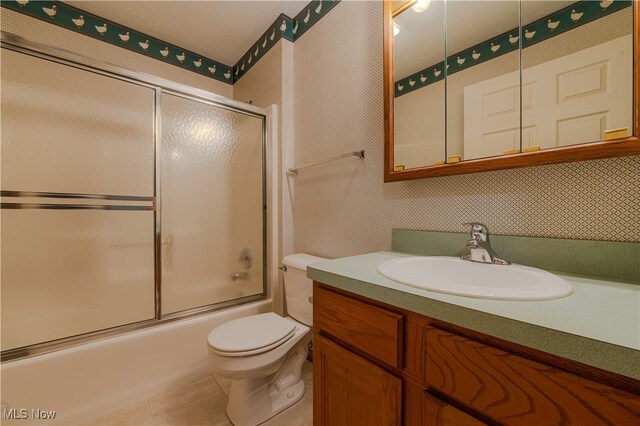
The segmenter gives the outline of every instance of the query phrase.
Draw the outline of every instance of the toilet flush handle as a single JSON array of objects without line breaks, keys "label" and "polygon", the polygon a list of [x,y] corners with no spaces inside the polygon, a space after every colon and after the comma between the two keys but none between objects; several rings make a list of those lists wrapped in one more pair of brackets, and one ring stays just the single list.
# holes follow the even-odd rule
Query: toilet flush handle
[{"label": "toilet flush handle", "polygon": [[[284,265],[282,265],[277,268],[285,273],[287,271],[287,267]],[[310,296],[308,299],[308,302],[311,304],[313,304],[313,297]]]}]

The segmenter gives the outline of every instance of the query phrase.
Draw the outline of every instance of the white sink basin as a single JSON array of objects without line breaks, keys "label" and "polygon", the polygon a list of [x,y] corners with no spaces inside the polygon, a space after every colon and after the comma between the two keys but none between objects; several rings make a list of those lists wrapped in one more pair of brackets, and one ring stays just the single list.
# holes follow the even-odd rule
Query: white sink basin
[{"label": "white sink basin", "polygon": [[471,262],[454,257],[403,257],[384,262],[378,266],[377,270],[382,275],[390,279],[410,286],[443,293],[479,298],[507,300],[545,300],[559,298],[569,295],[574,291],[572,285],[564,279],[548,272],[535,268],[518,265],[497,265]]}]

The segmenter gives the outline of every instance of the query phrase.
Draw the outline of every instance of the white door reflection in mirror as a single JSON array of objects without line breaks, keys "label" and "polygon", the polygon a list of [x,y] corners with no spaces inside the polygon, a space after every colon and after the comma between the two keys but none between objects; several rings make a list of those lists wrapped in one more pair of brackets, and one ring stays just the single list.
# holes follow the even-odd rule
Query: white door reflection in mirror
[{"label": "white door reflection in mirror", "polygon": [[[633,47],[632,30],[633,16],[630,2],[618,1],[602,5],[597,2],[581,1],[551,11],[552,17],[546,21],[547,38],[538,43],[527,46],[528,40],[522,51],[523,104],[522,109],[523,137],[522,151],[554,148],[605,140],[605,131],[620,128],[632,129],[633,113]],[[549,2],[526,0],[522,2],[523,33],[531,27],[530,20],[539,19],[532,12]],[[532,41],[541,34],[533,35]]]},{"label": "white door reflection in mirror", "polygon": [[[604,139],[604,131],[608,129],[630,127],[632,116],[628,113],[632,100],[632,91],[628,89],[632,71],[632,45],[631,34],[527,69],[522,88],[522,148],[538,146],[543,149],[591,142]],[[519,119],[519,108],[517,104],[518,76],[517,72],[465,87],[465,137],[464,150],[466,159],[497,155],[518,147]]]},{"label": "white door reflection in mirror", "polygon": [[[518,27],[520,18],[519,0],[489,1],[460,0],[447,2],[447,56],[448,60],[447,87],[447,162],[500,155],[506,152],[520,149],[520,38]],[[468,144],[468,124],[470,113],[467,109],[467,89],[484,84],[489,81],[500,81],[499,85],[484,98],[481,105],[474,105],[473,117],[480,115],[473,125],[475,131],[480,130],[485,137],[478,143]]]},{"label": "white door reflection in mirror", "polygon": [[517,71],[464,87],[464,159],[470,159],[499,155],[504,152],[512,150],[520,151],[520,73]]}]

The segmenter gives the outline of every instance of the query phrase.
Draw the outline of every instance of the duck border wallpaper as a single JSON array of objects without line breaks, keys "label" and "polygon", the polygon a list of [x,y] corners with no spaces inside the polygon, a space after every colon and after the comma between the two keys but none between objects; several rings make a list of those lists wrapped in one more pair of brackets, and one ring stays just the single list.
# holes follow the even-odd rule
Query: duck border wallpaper
[{"label": "duck border wallpaper", "polygon": [[294,42],[299,39],[302,35],[338,4],[340,0],[314,0],[305,6],[297,16],[291,18],[284,14],[281,15],[250,48],[233,67],[234,73],[234,82],[240,78],[267,52],[281,38]]},{"label": "duck border wallpaper", "polygon": [[516,50],[522,45],[522,50],[526,48],[623,9],[632,6],[633,0],[581,0],[560,10],[522,27],[523,42],[519,42],[521,35],[518,27],[462,51],[448,56],[446,60],[430,66],[406,77],[395,81],[395,97],[401,96],[442,80],[448,75],[461,71]]},{"label": "duck border wallpaper", "polygon": [[140,54],[199,74],[232,85],[236,82],[253,66],[282,38],[294,42],[333,8],[340,0],[313,0],[293,19],[282,13],[234,66],[227,65],[172,44],[58,1],[12,0],[6,1],[2,0],[1,6],[73,31]]}]

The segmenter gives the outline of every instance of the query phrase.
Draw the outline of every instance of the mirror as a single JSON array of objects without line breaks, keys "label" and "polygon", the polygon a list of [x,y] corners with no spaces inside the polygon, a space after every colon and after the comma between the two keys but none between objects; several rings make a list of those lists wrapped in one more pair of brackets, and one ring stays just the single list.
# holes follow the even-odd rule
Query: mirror
[{"label": "mirror", "polygon": [[638,20],[640,5],[629,0],[570,1],[554,0],[505,0],[499,1],[433,0],[406,2],[385,2],[385,181],[390,181],[619,156],[640,154],[638,135],[638,62]]},{"label": "mirror", "polygon": [[524,101],[522,107],[523,130],[523,150],[539,150],[595,142],[605,139],[605,132],[612,129],[632,129],[633,115],[633,9],[630,2],[620,1],[588,1],[578,2],[564,1],[522,0],[522,20],[525,37],[522,53],[522,89]]},{"label": "mirror", "polygon": [[[520,72],[519,2],[515,0],[489,1],[459,0],[447,2],[447,125],[447,157],[449,163],[465,160],[501,155],[505,152],[517,152],[520,148]],[[493,85],[486,85],[490,82],[499,82]]]},{"label": "mirror", "polygon": [[393,22],[394,32],[394,138],[394,170],[404,170],[434,164],[445,164],[445,74],[444,70],[445,50],[445,35],[444,2],[440,1],[425,2],[425,1],[405,4],[394,12]]}]

